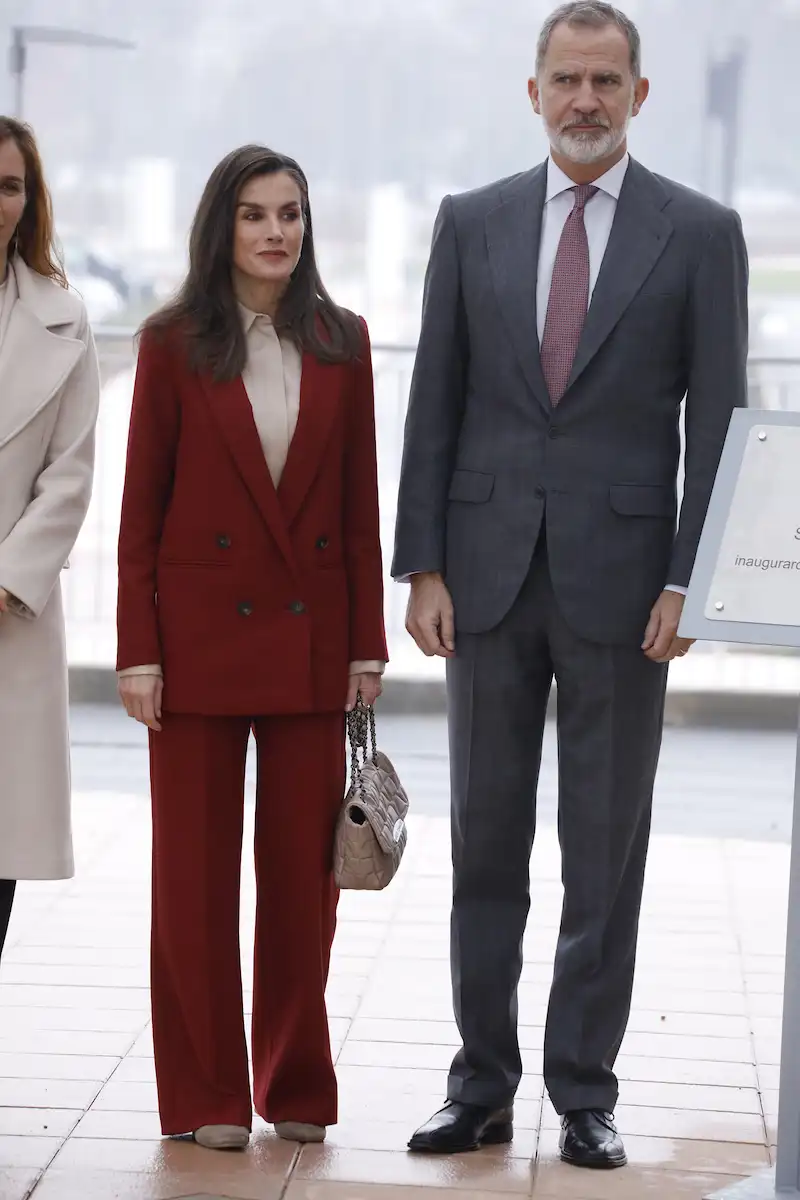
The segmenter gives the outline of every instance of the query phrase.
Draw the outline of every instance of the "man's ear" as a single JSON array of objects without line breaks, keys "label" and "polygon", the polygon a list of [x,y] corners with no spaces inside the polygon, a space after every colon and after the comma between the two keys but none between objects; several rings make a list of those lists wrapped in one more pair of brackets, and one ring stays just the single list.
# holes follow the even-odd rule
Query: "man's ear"
[{"label": "man's ear", "polygon": [[528,93],[534,112],[541,115],[540,95],[537,81],[534,77],[528,80]]},{"label": "man's ear", "polygon": [[640,78],[635,85],[634,94],[634,102],[632,110],[632,117],[638,116],[649,94],[650,88],[650,81],[646,78]]}]

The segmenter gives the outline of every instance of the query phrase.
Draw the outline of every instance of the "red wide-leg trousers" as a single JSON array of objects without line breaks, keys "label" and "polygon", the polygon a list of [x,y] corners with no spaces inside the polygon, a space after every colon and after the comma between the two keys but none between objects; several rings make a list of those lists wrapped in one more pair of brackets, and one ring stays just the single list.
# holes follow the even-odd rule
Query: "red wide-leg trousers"
[{"label": "red wide-leg trousers", "polygon": [[[266,1121],[300,1121],[329,1126],[337,1120],[337,1091],[329,1040],[325,996],[338,895],[332,876],[332,842],[345,781],[344,714],[330,713],[256,719],[164,713],[162,731],[149,734],[153,815],[152,1010],[159,1106],[164,1134],[188,1133],[205,1124],[233,1124],[251,1128],[253,1106]],[[252,1031],[254,1095],[251,1099],[243,1010],[239,936],[239,910],[246,751],[251,724],[256,734],[258,771],[255,848],[257,894]]]}]

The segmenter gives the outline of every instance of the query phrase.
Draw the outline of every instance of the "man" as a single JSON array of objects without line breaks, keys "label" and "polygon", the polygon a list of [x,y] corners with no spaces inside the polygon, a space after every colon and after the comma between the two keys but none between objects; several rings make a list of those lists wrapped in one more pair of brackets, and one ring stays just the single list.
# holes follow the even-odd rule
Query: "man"
[{"label": "man", "polygon": [[[424,653],[446,657],[451,751],[453,860],[452,967],[455,1012],[463,1042],[450,1070],[447,1105],[410,1140],[411,1150],[448,1153],[512,1139],[513,1099],[522,1073],[516,1026],[537,784],[546,709],[553,677],[558,685],[559,815],[565,897],[545,1036],[544,1071],[549,1095],[562,1118],[561,1155],[567,1162],[586,1167],[622,1167],[627,1156],[612,1119],[619,1091],[613,1068],[629,1016],[639,915],[668,664],[691,645],[676,633],[731,410],[746,403],[747,263],[739,218],[711,200],[651,173],[627,155],[626,131],[648,96],[636,26],[611,5],[592,1],[561,6],[544,25],[529,93],[551,141],[550,160],[534,170],[443,202],[435,227],[406,432],[393,574],[412,581],[407,627]],[[676,528],[679,416],[684,396],[687,449],[683,502]]]}]

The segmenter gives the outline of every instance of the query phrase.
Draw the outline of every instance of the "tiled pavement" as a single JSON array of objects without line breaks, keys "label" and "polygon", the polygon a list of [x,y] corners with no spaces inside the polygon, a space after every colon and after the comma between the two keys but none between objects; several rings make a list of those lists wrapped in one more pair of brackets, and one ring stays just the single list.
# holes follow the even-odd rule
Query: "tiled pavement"
[{"label": "tiled pavement", "polygon": [[[671,830],[656,833],[651,854],[633,1015],[619,1064],[623,1092],[618,1117],[632,1163],[626,1171],[598,1175],[565,1167],[556,1160],[557,1120],[543,1094],[541,1071],[542,1030],[560,902],[557,844],[552,823],[543,821],[533,859],[533,901],[521,995],[521,1036],[527,1069],[517,1106],[517,1135],[512,1147],[437,1161],[409,1157],[404,1149],[408,1134],[439,1104],[456,1036],[450,1012],[447,964],[448,830],[441,815],[417,815],[403,872],[391,889],[379,896],[344,897],[329,997],[341,1090],[341,1119],[325,1146],[296,1150],[260,1126],[246,1154],[216,1154],[185,1142],[160,1140],[153,1079],[147,996],[148,818],[138,773],[119,758],[114,789],[96,789],[105,767],[85,762],[86,748],[76,755],[78,876],[68,884],[23,886],[0,976],[0,1200],[161,1200],[201,1196],[262,1200],[419,1200],[447,1193],[454,1200],[476,1200],[501,1193],[564,1200],[695,1200],[768,1164],[775,1133],[788,846],[763,831],[733,841],[691,828],[691,804],[686,797]],[[759,776],[784,816],[791,787],[789,744],[731,741],[729,762],[714,763],[690,737],[698,786],[692,801],[700,813],[706,793],[712,809],[723,780],[749,763],[754,821],[762,802]],[[247,867],[243,907],[243,944],[252,937],[253,876]],[[401,738],[396,744],[403,768],[423,786],[424,770]]]}]

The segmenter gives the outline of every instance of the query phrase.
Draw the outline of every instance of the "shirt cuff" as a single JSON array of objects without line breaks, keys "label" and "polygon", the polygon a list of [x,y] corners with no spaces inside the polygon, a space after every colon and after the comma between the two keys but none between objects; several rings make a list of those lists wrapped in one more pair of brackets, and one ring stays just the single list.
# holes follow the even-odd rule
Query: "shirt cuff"
[{"label": "shirt cuff", "polygon": [[688,594],[688,588],[678,585],[671,585],[667,584],[664,590],[668,591],[672,591],[685,596]]},{"label": "shirt cuff", "polygon": [[118,678],[122,678],[134,676],[156,676],[161,677],[163,674],[161,666],[157,664],[135,666],[118,671]]},{"label": "shirt cuff", "polygon": [[350,675],[373,673],[383,675],[386,665],[385,661],[377,660],[358,660],[350,663],[349,670]]}]

